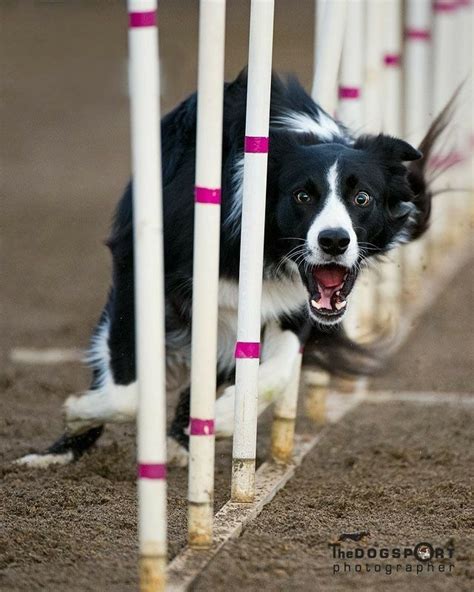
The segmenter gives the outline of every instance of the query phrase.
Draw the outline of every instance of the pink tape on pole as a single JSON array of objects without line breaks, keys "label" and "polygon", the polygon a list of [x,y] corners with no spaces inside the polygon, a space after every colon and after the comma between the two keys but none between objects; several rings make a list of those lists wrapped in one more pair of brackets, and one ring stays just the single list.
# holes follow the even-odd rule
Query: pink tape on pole
[{"label": "pink tape on pole", "polygon": [[360,97],[360,89],[357,87],[350,87],[340,86],[339,89],[338,94],[339,98],[344,99],[356,99]]},{"label": "pink tape on pole", "polygon": [[138,478],[143,479],[161,480],[165,480],[167,476],[167,469],[166,464],[140,463],[138,465]]},{"label": "pink tape on pole", "polygon": [[195,203],[214,204],[221,204],[221,189],[219,188],[214,189],[210,188],[195,186]]},{"label": "pink tape on pole", "polygon": [[454,1],[446,1],[438,0],[440,1],[435,1],[433,5],[433,10],[436,12],[450,12],[456,10],[458,4]]},{"label": "pink tape on pole", "polygon": [[151,11],[135,12],[129,12],[129,28],[135,28],[152,27],[157,25],[157,13],[156,9]]},{"label": "pink tape on pole", "polygon": [[235,358],[255,359],[260,357],[260,342],[245,342],[237,341],[235,349]]},{"label": "pink tape on pole", "polygon": [[384,59],[384,64],[387,66],[396,67],[400,66],[401,60],[401,58],[399,54],[385,54]]},{"label": "pink tape on pole", "polygon": [[414,40],[429,41],[431,38],[431,30],[427,29],[407,28],[405,32],[405,36],[407,39]]},{"label": "pink tape on pole", "polygon": [[244,152],[249,153],[268,153],[269,145],[269,137],[251,136],[246,136],[244,146]]},{"label": "pink tape on pole", "polygon": [[190,436],[205,436],[214,434],[214,419],[208,419],[190,418],[189,431]]}]

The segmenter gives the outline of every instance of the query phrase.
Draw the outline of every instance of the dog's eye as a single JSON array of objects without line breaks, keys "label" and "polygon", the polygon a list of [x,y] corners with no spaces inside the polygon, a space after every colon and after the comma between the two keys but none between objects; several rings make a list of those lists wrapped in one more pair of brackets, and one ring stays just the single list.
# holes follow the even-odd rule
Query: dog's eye
[{"label": "dog's eye", "polygon": [[370,195],[364,191],[360,191],[355,195],[354,200],[355,205],[359,206],[360,207],[364,207],[368,206],[372,199]]},{"label": "dog's eye", "polygon": [[296,190],[293,195],[295,200],[298,204],[308,204],[312,202],[313,200],[312,196],[309,195],[306,191],[302,190]]}]

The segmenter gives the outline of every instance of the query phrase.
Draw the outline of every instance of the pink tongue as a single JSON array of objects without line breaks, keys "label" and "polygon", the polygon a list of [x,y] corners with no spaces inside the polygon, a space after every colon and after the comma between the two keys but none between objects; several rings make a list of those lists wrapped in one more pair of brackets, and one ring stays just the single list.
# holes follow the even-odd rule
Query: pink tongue
[{"label": "pink tongue", "polygon": [[327,288],[322,286],[318,283],[318,289],[320,293],[320,298],[318,302],[323,308],[327,309],[332,310],[331,298],[336,290],[335,288]]}]

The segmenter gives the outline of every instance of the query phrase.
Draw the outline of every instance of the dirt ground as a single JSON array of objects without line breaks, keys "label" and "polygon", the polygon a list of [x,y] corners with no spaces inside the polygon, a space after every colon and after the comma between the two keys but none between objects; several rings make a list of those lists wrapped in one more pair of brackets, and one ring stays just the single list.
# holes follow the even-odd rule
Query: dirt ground
[{"label": "dirt ground", "polygon": [[[128,591],[136,589],[136,513],[134,428],[110,427],[97,448],[75,465],[41,472],[14,468],[9,462],[21,454],[44,447],[62,431],[60,407],[66,395],[88,387],[88,370],[75,363],[50,366],[13,365],[7,357],[12,347],[85,347],[107,293],[110,264],[104,242],[112,210],[129,176],[128,108],[126,86],[126,20],[123,1],[29,2],[6,0],[1,3],[1,20],[0,63],[3,97],[1,117],[1,225],[0,440],[1,483],[0,590],[10,591]],[[294,479],[250,527],[215,559],[195,586],[196,590],[352,590],[472,590],[473,522],[469,470],[472,466],[472,412],[450,405],[423,406],[408,404],[364,405],[327,431],[320,446],[308,457]],[[466,266],[392,363],[392,369],[374,384],[386,390],[473,392],[473,327],[468,307],[460,305],[473,300],[474,265]],[[405,546],[425,540],[438,546],[455,545],[453,574],[332,574],[333,563],[327,544],[344,532],[370,531],[362,546]],[[160,0],[164,81],[163,103],[166,110],[195,87],[196,75],[196,1]],[[307,86],[311,80],[312,0],[276,2],[275,69],[296,72]],[[186,543],[186,470],[173,469],[169,481],[169,552],[171,558]],[[226,76],[234,76],[246,60],[248,2],[229,2]],[[229,498],[230,441],[223,441],[217,447],[216,510]],[[259,461],[267,457],[268,416],[260,423]],[[315,429],[302,422],[299,429]]]}]

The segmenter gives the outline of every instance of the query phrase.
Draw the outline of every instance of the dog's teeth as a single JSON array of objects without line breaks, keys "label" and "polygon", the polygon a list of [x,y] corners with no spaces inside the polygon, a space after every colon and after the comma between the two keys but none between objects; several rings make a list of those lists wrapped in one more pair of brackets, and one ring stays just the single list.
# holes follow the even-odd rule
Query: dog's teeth
[{"label": "dog's teeth", "polygon": [[311,300],[311,303],[314,308],[318,309],[318,310],[322,308],[322,305],[315,301],[316,300]]},{"label": "dog's teeth", "polygon": [[344,281],[347,279],[348,275],[348,273],[346,273],[343,278],[343,282]]},{"label": "dog's teeth", "polygon": [[334,303],[337,310],[340,310],[346,306],[347,302],[345,300]]},{"label": "dog's teeth", "polygon": [[334,295],[339,296],[340,294],[340,290],[334,293],[336,294]]}]

